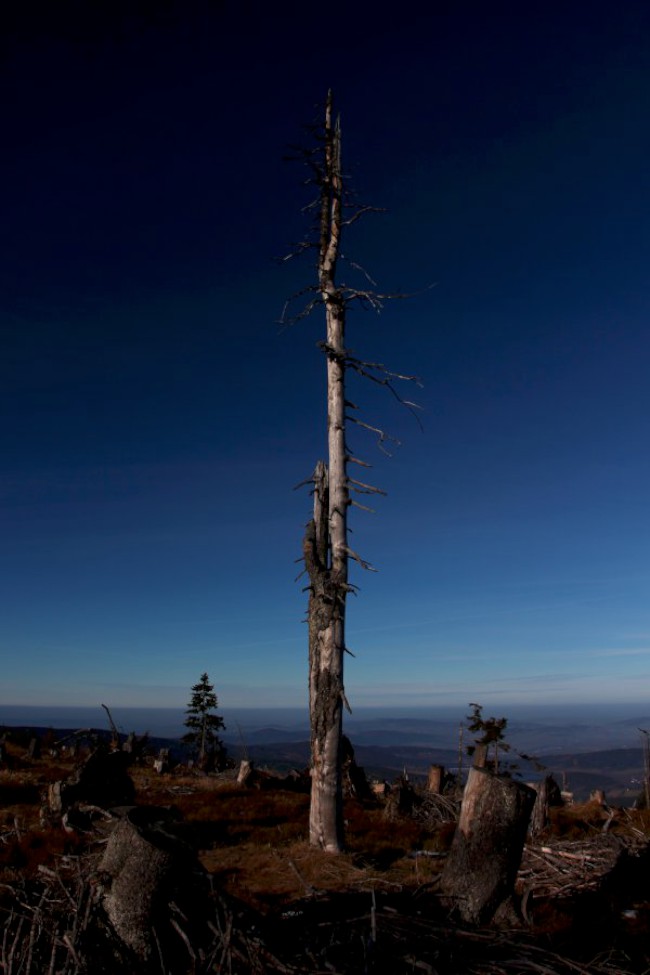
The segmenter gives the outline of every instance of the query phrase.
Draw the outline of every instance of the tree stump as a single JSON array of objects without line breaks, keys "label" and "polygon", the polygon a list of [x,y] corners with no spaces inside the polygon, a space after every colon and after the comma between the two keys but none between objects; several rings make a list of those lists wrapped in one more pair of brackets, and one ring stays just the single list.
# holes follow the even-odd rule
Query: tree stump
[{"label": "tree stump", "polygon": [[417,805],[418,798],[412,786],[406,777],[402,776],[391,789],[384,807],[383,817],[390,821],[394,821],[402,817],[407,817],[412,815],[414,807]]},{"label": "tree stump", "polygon": [[346,795],[362,800],[371,798],[372,794],[363,768],[356,763],[354,748],[349,738],[343,734],[341,741],[342,766],[341,771]]},{"label": "tree stump", "polygon": [[128,756],[121,752],[107,753],[103,748],[98,748],[89,756],[85,762],[77,767],[68,780],[52,783],[48,790],[48,802],[51,813],[63,813],[76,802],[86,802],[107,808],[114,805],[129,804],[133,802],[135,794],[134,784],[127,771]]},{"label": "tree stump", "polygon": [[442,784],[444,776],[444,766],[435,764],[431,764],[429,770],[426,788],[428,792],[435,794],[440,794],[442,790]]},{"label": "tree stump", "polygon": [[251,784],[251,780],[253,775],[253,763],[249,760],[245,759],[241,761],[237,777],[237,785],[243,786]]},{"label": "tree stump", "polygon": [[530,816],[535,800],[535,790],[508,778],[497,776],[482,768],[471,768],[463,796],[459,821],[446,864],[441,877],[441,891],[452,900],[462,920],[474,924],[486,923],[492,920],[499,907],[513,897],[515,880],[520,863]]},{"label": "tree stump", "polygon": [[107,889],[103,899],[103,906],[118,937],[143,961],[151,960],[156,950],[155,939],[164,939],[169,925],[169,903],[176,889],[189,889],[192,885],[191,870],[195,859],[188,847],[169,831],[171,817],[168,811],[153,807],[133,807],[115,828],[108,842],[98,870],[107,878]]},{"label": "tree stump", "polygon": [[553,777],[549,775],[539,784],[530,823],[530,833],[532,837],[537,837],[543,830],[549,822],[549,808],[553,805],[561,805],[561,800],[560,791],[558,786]]}]

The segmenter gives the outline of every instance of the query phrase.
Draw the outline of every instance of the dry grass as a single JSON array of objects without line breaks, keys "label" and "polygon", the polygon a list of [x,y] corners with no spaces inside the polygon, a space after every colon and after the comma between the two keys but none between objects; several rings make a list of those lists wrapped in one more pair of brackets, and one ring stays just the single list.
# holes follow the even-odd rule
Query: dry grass
[{"label": "dry grass", "polygon": [[[344,811],[348,852],[335,858],[308,845],[308,796],[276,782],[273,788],[242,788],[231,777],[194,774],[157,774],[145,767],[133,768],[138,803],[176,808],[187,835],[197,846],[201,862],[214,879],[214,888],[267,915],[269,929],[295,922],[298,941],[302,935],[310,952],[320,937],[351,951],[345,936],[348,915],[338,917],[336,904],[346,904],[357,952],[369,929],[370,905],[378,904],[376,918],[381,934],[411,951],[414,938],[431,953],[423,970],[435,971],[447,940],[446,917],[442,917],[439,938],[434,931],[430,897],[442,860],[435,855],[449,849],[455,823],[423,821],[407,816],[387,819],[382,805],[347,800]],[[39,816],[42,797],[49,782],[69,775],[73,762],[45,758],[28,762],[23,753],[10,755],[12,769],[0,771],[0,884],[16,884],[32,876],[48,877],[39,867],[53,867],[55,871],[73,855],[95,847],[96,837],[41,824]],[[567,874],[576,858],[566,852],[572,842],[581,845],[600,837],[613,843],[635,835],[641,843],[650,833],[650,811],[610,810],[593,803],[553,811],[551,825],[541,841],[559,847],[550,851],[539,850],[557,873]],[[576,904],[547,899],[535,916],[534,932],[550,944],[575,935],[577,928]],[[511,968],[510,946],[495,943],[490,950],[501,952],[497,968],[475,958],[463,972],[565,972],[571,967],[540,968],[531,956],[529,967]],[[342,972],[362,971],[366,963],[362,957],[344,964],[332,956]],[[570,971],[624,972],[624,966],[579,968],[574,965]],[[584,931],[592,932],[594,907],[591,900]],[[641,906],[636,924],[640,926],[647,897],[639,895]],[[638,952],[641,961],[646,957],[640,934]],[[527,883],[537,882],[529,863]],[[483,952],[476,933],[476,952]],[[324,959],[330,949],[322,946]]]},{"label": "dry grass", "polygon": [[[253,789],[238,787],[231,777],[194,774],[157,774],[145,766],[132,769],[138,803],[174,807],[186,824],[204,865],[226,890],[257,907],[287,903],[312,891],[338,891],[376,885],[412,890],[432,882],[439,868],[439,860],[419,853],[445,852],[454,832],[454,823],[442,823],[432,830],[405,816],[393,823],[385,818],[382,806],[348,800],[345,807],[347,854],[335,858],[311,849],[308,844],[308,795],[287,788]],[[14,753],[9,760],[21,766],[0,773],[0,870],[31,869],[70,850],[76,839],[59,828],[46,828],[38,821],[41,802],[48,783],[69,774],[73,763],[45,758],[29,762]],[[548,834],[565,839],[588,838],[601,830],[611,813],[594,803],[554,810]],[[630,828],[650,833],[650,811],[625,811],[625,815],[616,816],[607,827],[612,835]]]},{"label": "dry grass", "polygon": [[[248,789],[237,786],[232,777],[191,774],[157,774],[145,766],[132,769],[139,804],[158,805],[175,808],[186,825],[188,836],[198,849],[201,861],[217,882],[217,886],[258,909],[268,910],[314,894],[370,889],[414,892],[434,882],[441,862],[434,854],[447,851],[453,835],[454,823],[442,823],[433,828],[404,816],[393,822],[386,818],[381,804],[345,802],[347,853],[336,858],[312,849],[308,843],[308,795],[288,788]],[[56,827],[45,827],[38,821],[42,798],[49,782],[69,775],[73,762],[45,758],[29,762],[16,753],[10,756],[13,769],[0,771],[0,882],[20,872],[26,875],[83,845],[85,839]],[[650,811],[625,811],[611,820],[611,813],[594,803],[554,810],[548,835],[568,840],[591,837],[601,831],[606,821],[611,835],[631,829],[646,835],[650,832]]]},{"label": "dry grass", "polygon": [[548,834],[558,838],[569,840],[589,839],[604,830],[612,835],[626,835],[630,829],[639,830],[646,835],[650,835],[650,811],[644,810],[616,809],[599,805],[595,800],[571,806],[551,808],[550,813],[550,824],[548,828]]},{"label": "dry grass", "polygon": [[200,849],[200,860],[222,889],[258,909],[267,910],[313,894],[373,887],[414,888],[430,882],[437,869],[437,862],[428,856],[414,857],[414,851],[447,846],[450,834],[448,825],[441,831],[447,836],[439,842],[414,821],[405,820],[395,823],[386,820],[381,806],[367,805],[351,800],[345,806],[347,853],[339,858],[311,848],[308,842],[309,796],[303,793],[281,788],[262,790],[241,788],[231,781],[218,778],[168,775],[159,776],[140,770],[135,773],[139,801],[176,807],[191,829]]}]

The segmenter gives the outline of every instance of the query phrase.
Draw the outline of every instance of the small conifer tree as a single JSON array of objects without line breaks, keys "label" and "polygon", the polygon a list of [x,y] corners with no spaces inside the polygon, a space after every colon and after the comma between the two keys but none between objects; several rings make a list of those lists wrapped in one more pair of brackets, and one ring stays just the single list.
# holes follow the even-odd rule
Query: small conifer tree
[{"label": "small conifer tree", "polygon": [[225,728],[224,719],[215,712],[218,705],[218,699],[207,673],[203,673],[199,682],[192,687],[192,695],[186,711],[185,725],[189,730],[182,738],[183,742],[192,746],[197,756],[197,764],[203,768],[207,763],[208,758],[212,759],[211,763],[220,768],[224,766],[226,751],[216,732]]},{"label": "small conifer tree", "polygon": [[474,753],[477,745],[484,746],[488,754],[491,747],[493,751],[492,758],[488,760],[488,764],[496,774],[499,770],[499,751],[506,752],[510,751],[510,746],[505,740],[505,731],[508,723],[505,717],[498,718],[493,717],[487,718],[483,717],[482,705],[470,701],[472,712],[467,718],[469,731],[477,735],[474,740],[475,744],[467,747],[467,752],[471,757]]}]

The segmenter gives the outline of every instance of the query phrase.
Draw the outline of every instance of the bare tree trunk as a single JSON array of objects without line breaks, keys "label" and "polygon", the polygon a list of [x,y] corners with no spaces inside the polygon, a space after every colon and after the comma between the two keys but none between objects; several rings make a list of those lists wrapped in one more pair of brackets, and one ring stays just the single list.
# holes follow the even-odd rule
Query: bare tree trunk
[{"label": "bare tree trunk", "polygon": [[348,580],[347,514],[349,502],[345,432],[345,379],[346,361],[345,338],[345,299],[335,282],[342,224],[342,178],[340,164],[340,125],[332,121],[332,96],[329,92],[327,102],[324,132],[325,144],[324,168],[320,194],[319,289],[326,313],[327,400],[328,466],[319,461],[314,476],[314,520],[308,525],[304,543],[305,564],[310,577],[309,624],[309,675],[311,738],[311,768],[310,843],[331,852],[340,852],[343,847],[341,752],[343,688],[343,657],[345,650],[345,614]]},{"label": "bare tree trunk", "polygon": [[337,592],[333,591],[329,565],[328,483],[327,468],[323,462],[319,462],[314,473],[314,517],[307,527],[304,543],[304,556],[311,583],[308,612],[309,634],[309,694],[311,737],[311,771],[310,844],[337,853],[343,845],[342,785],[341,766],[342,718],[342,655],[332,654],[330,640]]},{"label": "bare tree trunk", "polygon": [[515,880],[520,864],[529,820],[535,799],[534,790],[509,778],[497,776],[483,768],[474,767],[470,770],[464,794],[458,826],[441,879],[441,890],[453,901],[462,920],[471,923],[487,923],[492,919],[499,908],[513,898]]},{"label": "bare tree trunk", "polygon": [[205,764],[206,744],[207,714],[204,714],[202,720],[201,735],[198,762],[199,768],[204,769]]},{"label": "bare tree trunk", "polygon": [[313,295],[295,320],[306,317],[318,303],[325,307],[327,339],[319,344],[327,359],[327,464],[320,462],[315,473],[315,510],[304,539],[305,565],[310,577],[309,628],[309,662],[312,795],[310,817],[310,843],[334,853],[342,850],[342,707],[348,705],[344,695],[343,666],[347,593],[352,589],[348,580],[348,559],[353,558],[365,569],[373,568],[348,547],[348,507],[353,504],[371,511],[349,496],[351,491],[362,494],[384,494],[380,489],[348,477],[347,462],[371,466],[348,454],[346,422],[354,422],[377,435],[380,443],[391,438],[383,431],[345,413],[352,405],[346,399],[346,373],[349,368],[359,375],[388,389],[395,398],[413,413],[417,405],[401,398],[394,385],[395,380],[417,381],[417,377],[393,373],[379,363],[362,360],[351,354],[345,344],[346,310],[353,300],[379,311],[386,296],[337,282],[342,230],[372,208],[352,203],[344,193],[341,165],[341,140],[339,119],[333,120],[332,93],[328,93],[324,125],[318,134],[316,147],[300,154],[312,173],[306,183],[319,186],[319,197],[305,209],[317,210],[317,238],[300,242],[296,254],[316,246],[318,254],[318,282],[300,293]]}]

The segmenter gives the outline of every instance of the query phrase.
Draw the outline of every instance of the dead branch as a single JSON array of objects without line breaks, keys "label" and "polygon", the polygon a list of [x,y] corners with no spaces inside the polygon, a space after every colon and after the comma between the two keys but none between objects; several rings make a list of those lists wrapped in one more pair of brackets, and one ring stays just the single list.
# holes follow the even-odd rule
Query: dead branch
[{"label": "dead branch", "polygon": [[345,419],[377,435],[378,439],[377,445],[380,450],[388,456],[392,455],[383,445],[385,441],[392,443],[397,447],[401,446],[401,442],[396,438],[388,434],[383,430],[349,415]]},{"label": "dead branch", "polygon": [[558,841],[552,845],[536,846],[529,844],[525,846],[518,882],[531,890],[535,898],[565,896],[573,891],[588,889],[598,890],[614,868],[625,851],[632,854],[647,845],[647,837],[642,840],[632,835],[614,837],[600,833],[590,840],[570,841]]},{"label": "dead branch", "polygon": [[342,226],[348,227],[355,223],[359,219],[367,213],[379,213],[386,212],[385,208],[381,208],[368,205],[362,205],[360,206],[355,206],[355,212],[349,217],[341,222]]},{"label": "dead branch", "polygon": [[358,563],[363,569],[369,571],[376,572],[379,571],[369,563],[363,559],[355,552],[347,546],[345,546],[345,550],[348,556]]},{"label": "dead branch", "polygon": [[388,493],[381,489],[350,477],[348,477],[348,484],[354,485],[353,490],[358,490],[358,493],[371,494],[378,494],[384,496]]},{"label": "dead branch", "polygon": [[353,499],[349,499],[349,504],[352,506],[369,513],[376,513],[376,510],[366,505],[360,503]]}]

